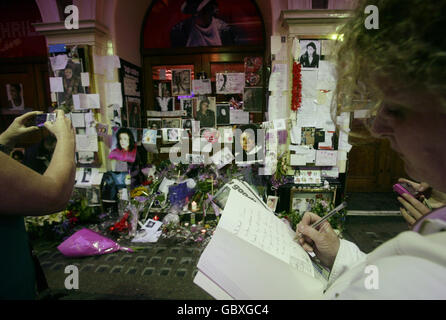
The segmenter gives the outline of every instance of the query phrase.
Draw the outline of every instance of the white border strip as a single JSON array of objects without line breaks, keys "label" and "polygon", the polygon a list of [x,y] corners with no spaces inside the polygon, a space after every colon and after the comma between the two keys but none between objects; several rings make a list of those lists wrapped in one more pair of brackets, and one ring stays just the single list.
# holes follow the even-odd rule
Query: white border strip
[{"label": "white border strip", "polygon": [[354,210],[347,210],[347,215],[352,216],[401,216],[401,215],[400,211],[374,211]]}]

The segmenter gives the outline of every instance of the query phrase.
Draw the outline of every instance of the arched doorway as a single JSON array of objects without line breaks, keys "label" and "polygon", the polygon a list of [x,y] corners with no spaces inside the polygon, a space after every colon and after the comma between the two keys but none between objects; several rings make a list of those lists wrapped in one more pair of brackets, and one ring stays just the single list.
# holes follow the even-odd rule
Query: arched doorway
[{"label": "arched doorway", "polygon": [[[149,8],[144,21],[141,34],[141,54],[143,61],[143,86],[145,111],[151,111],[159,109],[159,104],[155,98],[162,96],[162,88],[167,88],[174,99],[173,107],[168,109],[181,110],[182,106],[181,100],[196,96],[192,89],[192,81],[201,78],[208,78],[211,83],[211,90],[210,95],[216,95],[216,103],[228,102],[231,98],[242,99],[244,92],[236,96],[217,94],[216,79],[216,74],[223,73],[243,73],[246,69],[245,64],[254,61],[261,61],[260,72],[264,75],[252,86],[260,90],[261,108],[255,112],[249,113],[253,122],[262,122],[265,109],[265,72],[264,67],[265,47],[265,26],[260,11],[255,2],[250,0],[205,1],[195,1],[175,0],[171,1],[155,0]],[[190,70],[190,89],[184,96],[178,93],[172,78],[179,70]],[[208,12],[212,10],[212,19],[198,16],[200,12]],[[200,19],[206,27],[195,26],[194,22]]]}]

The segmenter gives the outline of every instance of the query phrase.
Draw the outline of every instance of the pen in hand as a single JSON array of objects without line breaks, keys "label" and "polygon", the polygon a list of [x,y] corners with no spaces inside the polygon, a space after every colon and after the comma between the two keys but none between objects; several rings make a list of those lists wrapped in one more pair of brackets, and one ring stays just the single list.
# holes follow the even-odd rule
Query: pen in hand
[{"label": "pen in hand", "polygon": [[[347,206],[347,204],[346,202],[342,202],[339,206],[336,207],[326,215],[316,222],[311,225],[311,227],[316,229],[316,228],[335,214],[341,211],[341,210]],[[296,240],[300,239],[302,236],[302,234],[298,231],[296,236],[295,239]]]}]

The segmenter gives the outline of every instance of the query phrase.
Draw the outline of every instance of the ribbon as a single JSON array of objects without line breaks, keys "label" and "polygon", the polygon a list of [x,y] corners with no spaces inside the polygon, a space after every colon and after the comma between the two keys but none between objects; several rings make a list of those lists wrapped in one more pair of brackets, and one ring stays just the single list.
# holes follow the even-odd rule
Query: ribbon
[{"label": "ribbon", "polygon": [[206,209],[209,203],[211,204],[214,210],[215,215],[218,216],[220,215],[220,210],[218,206],[213,202],[213,196],[208,193],[207,195],[207,199],[204,201],[203,206],[203,217],[205,217],[206,213]]}]

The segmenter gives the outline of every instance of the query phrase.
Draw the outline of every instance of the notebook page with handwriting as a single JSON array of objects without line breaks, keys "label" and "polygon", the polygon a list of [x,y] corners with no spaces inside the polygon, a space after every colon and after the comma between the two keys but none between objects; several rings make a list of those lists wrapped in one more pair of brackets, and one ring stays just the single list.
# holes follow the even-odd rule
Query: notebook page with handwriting
[{"label": "notebook page with handwriting", "polygon": [[223,213],[217,228],[222,228],[241,239],[245,241],[288,264],[296,269],[309,275],[315,278],[314,268],[310,258],[306,252],[299,244],[294,241],[294,232],[282,221],[271,212],[255,202],[248,199],[242,193],[231,191]]}]

